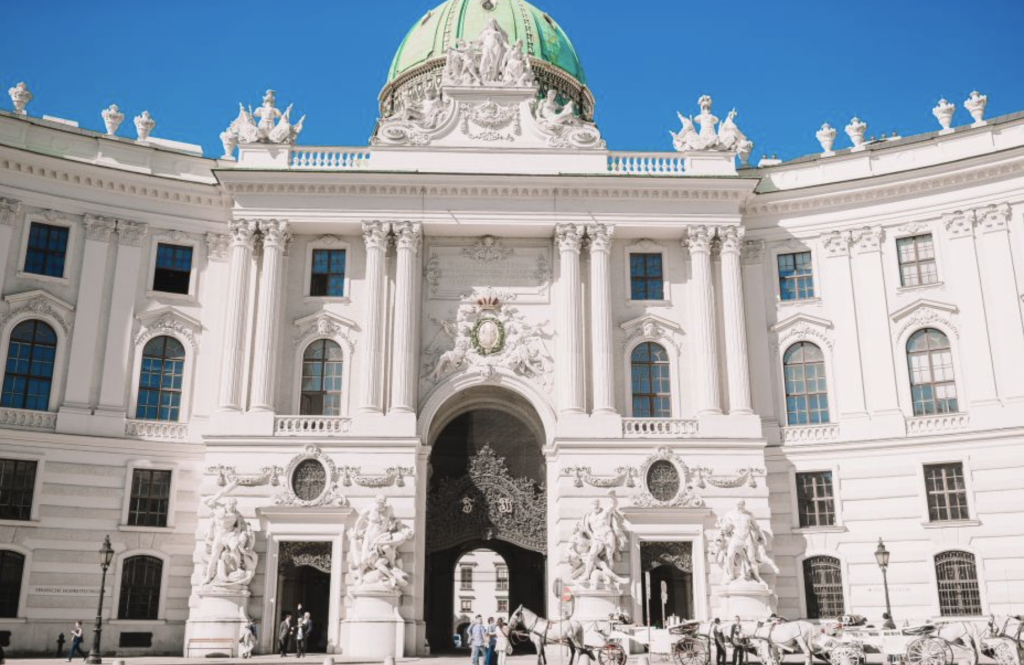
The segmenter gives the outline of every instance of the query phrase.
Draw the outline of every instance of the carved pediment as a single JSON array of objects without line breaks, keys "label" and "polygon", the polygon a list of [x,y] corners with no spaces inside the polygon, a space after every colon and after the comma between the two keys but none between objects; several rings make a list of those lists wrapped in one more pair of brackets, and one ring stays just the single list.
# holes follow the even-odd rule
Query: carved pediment
[{"label": "carved pediment", "polygon": [[620,328],[625,332],[626,336],[623,342],[623,348],[627,347],[634,341],[638,339],[668,342],[678,353],[681,345],[681,339],[685,334],[683,330],[678,324],[663,317],[653,314],[646,314],[620,324]]},{"label": "carved pediment", "polygon": [[63,330],[65,334],[69,333],[71,328],[71,317],[74,310],[74,306],[43,290],[37,289],[21,293],[9,295],[5,299],[9,307],[7,312],[0,321],[0,329],[4,329],[11,320],[26,313],[33,314],[49,319],[57,323]]},{"label": "carved pediment", "polygon": [[832,350],[834,342],[831,333],[834,325],[828,320],[801,313],[790,317],[770,327],[770,331],[775,334],[776,339],[772,346],[777,353],[780,348],[786,348],[792,341],[805,340],[821,344]]},{"label": "carved pediment", "polygon": [[136,317],[140,324],[140,329],[134,340],[136,346],[141,344],[149,338],[163,333],[176,333],[187,340],[193,349],[197,349],[198,343],[197,339],[202,330],[201,322],[169,306],[166,306],[140,313]]},{"label": "carved pediment", "polygon": [[913,328],[925,327],[936,324],[949,330],[955,337],[959,337],[959,326],[957,321],[958,309],[955,305],[927,299],[920,299],[895,312],[890,315],[893,325],[893,339],[897,342],[902,339],[907,331]]},{"label": "carved pediment", "polygon": [[359,329],[357,323],[331,312],[321,311],[296,320],[292,324],[301,331],[298,335],[292,338],[292,342],[295,347],[300,347],[310,340],[317,338],[328,338],[345,343],[350,353],[354,348],[355,343],[354,334]]}]

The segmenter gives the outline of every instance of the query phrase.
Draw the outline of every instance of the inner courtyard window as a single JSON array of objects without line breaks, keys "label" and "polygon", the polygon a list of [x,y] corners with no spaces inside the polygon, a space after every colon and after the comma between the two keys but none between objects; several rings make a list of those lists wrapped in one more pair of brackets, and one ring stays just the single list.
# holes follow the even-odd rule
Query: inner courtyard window
[{"label": "inner courtyard window", "polygon": [[929,514],[929,520],[934,522],[968,520],[969,516],[966,487],[962,462],[942,464],[926,465],[924,471]]},{"label": "inner courtyard window", "polygon": [[30,520],[37,472],[37,462],[32,460],[0,459],[0,519],[15,520]]},{"label": "inner courtyard window", "polygon": [[118,620],[157,620],[158,614],[163,563],[160,559],[150,556],[134,556],[125,560],[122,568],[118,614]]},{"label": "inner courtyard window", "polygon": [[933,239],[931,233],[897,239],[897,246],[900,269],[901,285],[905,287],[932,284],[936,283],[938,278]]},{"label": "inner courtyard window", "polygon": [[799,520],[800,528],[828,526],[835,526],[835,516],[832,471],[821,471],[819,472],[804,472],[796,474]]},{"label": "inner courtyard window", "polygon": [[189,294],[193,252],[193,247],[159,243],[157,249],[156,265],[154,271],[153,290],[168,293]]},{"label": "inner courtyard window", "polygon": [[343,356],[340,346],[331,340],[316,340],[307,347],[303,355],[303,362],[300,403],[300,415],[340,416],[341,403]]},{"label": "inner courtyard window", "polygon": [[51,225],[33,222],[30,227],[24,270],[27,273],[60,278],[64,277],[67,247],[69,235],[69,227]]},{"label": "inner courtyard window", "polygon": [[133,473],[128,520],[129,526],[166,527],[168,522],[168,515],[171,479],[171,470],[135,469]]},{"label": "inner courtyard window", "polygon": [[49,409],[49,405],[56,352],[57,337],[52,327],[40,320],[28,320],[18,324],[13,330],[10,338],[0,403],[3,407],[12,408],[45,411]]},{"label": "inner courtyard window", "polygon": [[473,586],[473,569],[468,566],[462,566],[460,569],[461,590],[472,590]]},{"label": "inner courtyard window", "polygon": [[657,301],[664,300],[664,284],[662,260],[662,253],[630,253],[630,276],[631,300],[653,300]]},{"label": "inner courtyard window", "polygon": [[974,554],[962,551],[948,551],[935,555],[935,567],[938,589],[940,612],[942,616],[969,616],[982,614],[979,585]]},{"label": "inner courtyard window", "polygon": [[344,297],[344,288],[346,265],[346,251],[337,249],[314,249],[312,255],[312,264],[310,288],[310,296]]},{"label": "inner courtyard window", "polygon": [[958,404],[951,348],[947,336],[937,329],[929,328],[918,331],[911,336],[907,344],[907,353],[914,415],[927,415],[958,412]]},{"label": "inner courtyard window", "polygon": [[823,353],[817,345],[807,342],[798,342],[787,349],[783,358],[787,416],[787,421],[790,426],[812,425],[829,423],[829,406]]},{"label": "inner courtyard window", "polygon": [[806,559],[803,563],[804,587],[808,619],[836,618],[844,614],[845,610],[841,565],[837,558],[826,556],[817,556]]},{"label": "inner courtyard window", "polygon": [[136,414],[138,420],[179,421],[185,354],[184,347],[177,339],[167,336],[161,336],[150,340],[144,347],[141,366]]},{"label": "inner courtyard window", "polygon": [[812,253],[808,251],[804,252],[781,254],[777,256],[780,293],[780,300],[785,301],[791,301],[815,298],[813,274]]},{"label": "inner courtyard window", "polygon": [[632,415],[639,418],[664,418],[671,417],[671,396],[668,354],[661,345],[651,342],[643,342],[632,350],[631,361]]}]

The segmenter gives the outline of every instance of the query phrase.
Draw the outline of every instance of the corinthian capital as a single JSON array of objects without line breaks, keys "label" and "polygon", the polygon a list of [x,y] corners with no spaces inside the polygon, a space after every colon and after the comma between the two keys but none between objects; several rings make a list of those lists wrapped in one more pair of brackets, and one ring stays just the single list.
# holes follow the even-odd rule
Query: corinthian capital
[{"label": "corinthian capital", "polygon": [[689,227],[685,238],[682,244],[692,253],[710,253],[711,244],[715,236],[715,228],[702,225],[698,225]]},{"label": "corinthian capital", "polygon": [[110,241],[110,236],[114,231],[116,227],[114,220],[98,216],[86,214],[84,217],[84,224],[86,231],[86,239],[105,243]]},{"label": "corinthian capital", "polygon": [[395,237],[396,247],[399,250],[410,250],[415,254],[419,248],[422,236],[422,228],[420,223],[407,222],[393,224],[392,229]]},{"label": "corinthian capital", "polygon": [[1011,212],[1008,202],[996,205],[994,204],[975,211],[977,216],[979,225],[984,232],[1001,231],[1007,230]]},{"label": "corinthian capital", "polygon": [[742,247],[742,242],[745,235],[745,229],[737,225],[731,225],[717,228],[717,235],[719,239],[719,249],[722,254],[740,254]]},{"label": "corinthian capital", "polygon": [[821,241],[828,257],[835,257],[848,256],[850,247],[852,240],[852,234],[847,231],[833,231],[822,234]]},{"label": "corinthian capital", "polygon": [[944,214],[942,218],[944,226],[948,235],[952,238],[956,238],[969,237],[973,236],[974,229],[977,219],[976,214],[974,210],[967,210]]},{"label": "corinthian capital", "polygon": [[229,242],[229,237],[223,234],[207,233],[206,236],[207,254],[211,260],[224,260],[227,256],[227,250]]},{"label": "corinthian capital", "polygon": [[378,221],[364,221],[362,224],[362,231],[365,245],[368,250],[386,250],[388,234],[391,227],[390,223]]},{"label": "corinthian capital", "polygon": [[119,244],[124,246],[139,247],[143,239],[148,232],[148,225],[144,223],[119,220],[116,223],[116,228],[118,235]]},{"label": "corinthian capital", "polygon": [[555,230],[556,239],[560,252],[572,252],[579,253],[585,230],[584,225],[568,224],[557,224]]},{"label": "corinthian capital", "polygon": [[855,248],[858,253],[864,253],[877,252],[881,250],[881,246],[885,236],[884,230],[880,227],[866,227],[855,235]]},{"label": "corinthian capital", "polygon": [[262,234],[264,247],[274,247],[284,250],[291,238],[288,228],[288,221],[272,219],[270,220],[261,220],[259,223],[259,229]]},{"label": "corinthian capital", "polygon": [[229,230],[232,246],[243,246],[252,249],[254,244],[255,236],[258,230],[258,222],[255,220],[232,220],[229,224]]},{"label": "corinthian capital", "polygon": [[12,226],[15,220],[22,210],[22,205],[21,201],[9,199],[0,198],[0,226]]},{"label": "corinthian capital", "polygon": [[586,226],[586,232],[589,239],[591,255],[596,252],[606,253],[610,252],[612,239],[614,232],[614,225],[596,224],[591,224]]}]

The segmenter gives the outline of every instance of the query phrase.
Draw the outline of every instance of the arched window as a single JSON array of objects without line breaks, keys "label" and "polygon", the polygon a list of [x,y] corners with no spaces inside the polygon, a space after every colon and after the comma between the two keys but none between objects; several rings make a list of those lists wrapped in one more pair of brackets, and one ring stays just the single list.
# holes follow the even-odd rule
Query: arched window
[{"label": "arched window", "polygon": [[818,346],[808,342],[798,342],[787,349],[783,356],[787,418],[788,426],[823,424],[829,423],[829,406],[823,353]]},{"label": "arched window", "polygon": [[135,556],[126,559],[123,563],[121,576],[118,618],[126,620],[156,620],[158,616],[163,563],[160,559],[150,556]]},{"label": "arched window", "polygon": [[841,565],[839,559],[828,556],[815,556],[804,560],[803,564],[804,586],[807,610],[807,619],[835,618],[845,613]]},{"label": "arched window", "polygon": [[343,358],[342,350],[338,344],[329,340],[316,340],[308,346],[303,355],[300,409],[300,415],[339,416],[341,411],[341,401]]},{"label": "arched window", "polygon": [[57,337],[52,327],[42,321],[36,320],[27,320],[15,326],[11,334],[0,402],[2,407],[48,411],[57,341]]},{"label": "arched window", "polygon": [[909,339],[907,345],[907,356],[910,378],[914,415],[925,415],[958,412],[958,404],[951,348],[947,336],[937,329],[927,328],[916,332]]},{"label": "arched window", "polygon": [[963,551],[947,551],[935,555],[935,566],[941,616],[981,615],[982,611],[975,559],[973,554]]},{"label": "arched window", "polygon": [[136,418],[143,420],[171,421],[175,422],[179,420],[185,353],[183,345],[173,337],[162,336],[151,339],[144,347],[140,371]]},{"label": "arched window", "polygon": [[639,418],[664,418],[671,417],[671,391],[670,387],[669,358],[664,348],[658,344],[651,342],[644,342],[634,348],[631,355],[632,415]]},{"label": "arched window", "polygon": [[24,568],[25,556],[19,553],[11,550],[0,550],[0,618],[14,618],[18,617],[19,604]]}]

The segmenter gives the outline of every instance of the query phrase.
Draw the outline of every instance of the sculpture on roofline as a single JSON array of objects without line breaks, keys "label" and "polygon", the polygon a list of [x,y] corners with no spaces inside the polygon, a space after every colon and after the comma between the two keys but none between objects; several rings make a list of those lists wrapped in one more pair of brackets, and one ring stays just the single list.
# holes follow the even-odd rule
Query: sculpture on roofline
[{"label": "sculpture on roofline", "polygon": [[[712,98],[704,94],[698,101],[701,111],[695,120],[677,113],[682,126],[679,132],[671,132],[674,149],[681,152],[692,151],[712,151],[737,152],[742,162],[746,163],[754,145],[742,132],[735,123],[736,109],[732,110],[716,133],[715,127],[720,120],[711,113]],[[695,123],[701,127],[698,132]]]},{"label": "sculpture on roofline", "polygon": [[476,40],[468,43],[461,39],[456,40],[446,53],[446,62],[442,75],[442,86],[531,87],[535,81],[530,61],[526,54],[522,39],[510,45],[507,35],[495,19],[490,19]]},{"label": "sculpture on roofline", "polygon": [[247,109],[239,102],[239,114],[220,135],[225,151],[224,158],[230,158],[234,147],[240,144],[264,143],[273,144],[293,144],[302,130],[305,116],[301,117],[297,123],[291,124],[290,115],[293,105],[289,105],[283,113],[276,106],[276,98],[274,90],[267,90],[263,98],[262,106],[254,111],[251,108]]},{"label": "sculpture on roofline", "polygon": [[349,530],[350,550],[350,568],[356,580],[355,587],[393,589],[408,585],[408,574],[404,570],[398,548],[413,537],[413,530],[397,519],[385,496],[379,494],[370,506],[361,513],[354,526]]}]

